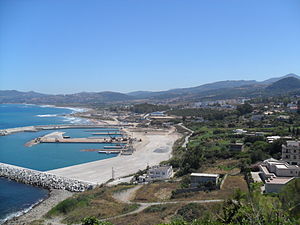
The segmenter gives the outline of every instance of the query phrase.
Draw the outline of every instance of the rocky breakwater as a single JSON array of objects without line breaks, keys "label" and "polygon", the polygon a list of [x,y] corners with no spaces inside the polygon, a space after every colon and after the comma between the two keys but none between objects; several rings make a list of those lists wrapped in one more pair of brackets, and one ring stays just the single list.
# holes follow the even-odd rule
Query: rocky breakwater
[{"label": "rocky breakwater", "polygon": [[60,189],[67,190],[73,192],[81,192],[86,190],[91,189],[95,186],[94,184],[74,179],[67,178],[48,173],[15,166],[7,164],[0,163],[0,177],[5,177],[15,181],[23,183],[41,187],[51,189]]}]

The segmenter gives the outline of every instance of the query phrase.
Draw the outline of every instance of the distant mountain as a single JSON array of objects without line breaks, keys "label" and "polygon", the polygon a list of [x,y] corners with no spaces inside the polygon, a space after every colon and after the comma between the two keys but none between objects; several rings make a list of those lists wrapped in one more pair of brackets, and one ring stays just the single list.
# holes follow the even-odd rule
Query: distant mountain
[{"label": "distant mountain", "polygon": [[133,97],[121,93],[115,92],[100,92],[96,93],[90,92],[85,92],[73,94],[61,95],[47,95],[34,92],[22,92],[11,90],[7,91],[0,91],[0,103],[21,103],[44,104],[56,104],[60,105],[63,104],[67,105],[76,104],[94,104],[111,103],[128,101],[133,99]]},{"label": "distant mountain", "polygon": [[133,92],[127,93],[127,95],[139,98],[147,98],[151,96],[156,95],[154,94],[158,92],[144,91],[137,91]]},{"label": "distant mountain", "polygon": [[215,82],[198,86],[194,87],[186,88],[181,88],[166,90],[168,91],[148,92],[140,91],[128,93],[128,95],[133,96],[136,98],[143,99],[147,99],[146,98],[162,100],[162,99],[175,98],[179,97],[183,95],[191,95],[218,89],[229,88],[239,87],[247,85],[251,85],[258,84],[258,82],[254,80],[226,80],[228,81],[223,81]]},{"label": "distant mountain", "polygon": [[26,103],[28,99],[34,99],[45,98],[49,96],[51,95],[49,95],[43,94],[31,91],[29,92],[22,92],[14,90],[0,90],[0,103]]},{"label": "distant mountain", "polygon": [[21,92],[13,90],[0,91],[0,103],[24,103],[43,104],[66,105],[74,105],[78,104],[85,105],[91,105],[132,102],[136,101],[140,102],[165,103],[192,102],[213,99],[224,99],[242,97],[251,97],[266,96],[282,94],[292,91],[300,92],[300,76],[293,74],[288,74],[282,77],[273,78],[260,82],[253,80],[229,80],[216,82],[188,88],[180,88],[163,91],[152,92],[150,91],[138,91],[125,94],[117,92],[83,92],[74,94],[58,95],[50,95],[33,92]]},{"label": "distant mountain", "polygon": [[257,84],[258,82],[254,80],[229,80],[225,81],[222,81],[206,84],[195,87],[189,88],[176,89],[170,90],[172,92],[177,91],[175,92],[190,93],[202,92],[206,91],[218,89],[229,88],[239,87],[249,85]]},{"label": "distant mountain", "polygon": [[289,74],[288,74],[284,76],[273,78],[271,78],[261,82],[259,83],[266,84],[271,84],[284,78],[290,77],[294,77],[295,78],[300,79],[300,76],[299,76],[295,74],[291,73]]},{"label": "distant mountain", "polygon": [[266,88],[267,91],[278,92],[286,92],[293,91],[299,89],[300,89],[300,79],[293,77],[287,77],[282,79],[281,79],[275,82],[267,87]]}]

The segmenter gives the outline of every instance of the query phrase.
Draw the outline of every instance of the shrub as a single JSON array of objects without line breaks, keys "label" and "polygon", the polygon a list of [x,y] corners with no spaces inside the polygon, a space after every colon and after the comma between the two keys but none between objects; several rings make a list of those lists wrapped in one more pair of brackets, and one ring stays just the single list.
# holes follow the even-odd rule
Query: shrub
[{"label": "shrub", "polygon": [[167,209],[167,205],[166,205],[160,204],[162,205],[154,205],[149,207],[144,210],[144,212],[148,213],[161,212]]},{"label": "shrub", "polygon": [[199,218],[204,214],[202,213],[206,210],[205,207],[199,204],[194,203],[190,203],[180,208],[177,213],[179,215],[187,221],[191,221],[195,219]]}]

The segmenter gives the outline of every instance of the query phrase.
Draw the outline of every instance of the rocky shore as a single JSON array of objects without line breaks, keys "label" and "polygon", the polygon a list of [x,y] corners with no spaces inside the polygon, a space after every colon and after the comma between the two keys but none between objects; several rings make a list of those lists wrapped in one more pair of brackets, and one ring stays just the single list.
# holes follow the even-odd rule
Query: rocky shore
[{"label": "rocky shore", "polygon": [[2,163],[0,163],[0,177],[8,178],[15,181],[40,187],[50,189],[60,189],[67,190],[73,192],[81,192],[93,188],[94,184],[78,180],[77,179],[67,178],[49,173],[29,169]]},{"label": "rocky shore", "polygon": [[[44,220],[43,216],[55,206],[60,202],[72,196],[74,193],[64,190],[57,190],[53,189],[52,191],[51,189],[48,198],[38,204],[31,209],[27,212],[20,216],[16,217],[13,218],[5,222],[4,225],[27,225],[34,221],[40,220]],[[62,224],[58,221],[47,221],[46,225],[47,224],[51,224],[54,225]]]}]

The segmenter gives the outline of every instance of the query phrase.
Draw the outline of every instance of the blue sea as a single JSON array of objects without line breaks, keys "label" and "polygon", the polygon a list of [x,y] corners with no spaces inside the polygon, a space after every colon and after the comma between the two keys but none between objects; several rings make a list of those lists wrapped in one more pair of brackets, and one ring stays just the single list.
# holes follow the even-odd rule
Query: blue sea
[{"label": "blue sea", "polygon": [[[81,151],[87,149],[98,149],[103,147],[103,144],[72,144],[46,143],[35,145],[31,147],[24,146],[25,143],[37,137],[53,132],[54,130],[49,131],[29,132],[18,133],[6,136],[0,136],[0,162],[38,170],[45,171],[64,167],[113,157],[115,155],[100,154],[93,152]],[[19,104],[0,104],[0,129],[36,125],[80,123],[88,123],[88,121],[83,119],[72,117],[72,114],[78,109],[59,108],[48,106],[27,105]],[[27,210],[35,204],[47,197],[48,191],[40,188],[18,183],[4,178],[0,178],[0,224],[4,219],[20,213]],[[89,129],[63,129],[58,131],[66,132],[65,135],[72,137],[87,137],[97,130]]]}]

